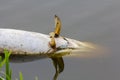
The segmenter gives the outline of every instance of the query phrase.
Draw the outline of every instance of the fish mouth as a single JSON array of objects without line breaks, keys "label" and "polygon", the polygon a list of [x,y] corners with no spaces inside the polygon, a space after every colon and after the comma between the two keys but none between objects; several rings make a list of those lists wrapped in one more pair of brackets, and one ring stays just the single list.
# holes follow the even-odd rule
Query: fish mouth
[{"label": "fish mouth", "polygon": [[73,54],[77,52],[81,53],[84,52],[89,52],[93,51],[97,49],[96,45],[92,44],[93,43],[84,42],[72,39],[68,38],[66,38],[67,43],[68,43],[66,47],[62,48],[57,48],[57,50],[53,55],[52,53],[52,57],[59,57],[68,55]]}]

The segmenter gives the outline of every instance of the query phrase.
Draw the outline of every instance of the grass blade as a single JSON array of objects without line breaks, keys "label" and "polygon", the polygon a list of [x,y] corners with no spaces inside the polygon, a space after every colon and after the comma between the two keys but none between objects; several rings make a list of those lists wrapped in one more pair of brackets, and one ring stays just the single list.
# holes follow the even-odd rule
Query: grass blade
[{"label": "grass blade", "polygon": [[[4,51],[4,54],[5,54],[5,66],[6,66],[6,80],[11,80],[11,71],[9,66],[9,57],[11,53],[12,52],[5,49]],[[7,76],[9,76],[7,77]],[[9,77],[9,78],[8,77]]]},{"label": "grass blade", "polygon": [[19,76],[20,80],[23,80],[23,77],[22,72],[19,72]]}]

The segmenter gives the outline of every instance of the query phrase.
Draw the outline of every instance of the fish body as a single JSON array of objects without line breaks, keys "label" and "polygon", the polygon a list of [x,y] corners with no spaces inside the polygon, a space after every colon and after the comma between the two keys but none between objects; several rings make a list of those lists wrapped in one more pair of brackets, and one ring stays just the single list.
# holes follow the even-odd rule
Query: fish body
[{"label": "fish body", "polygon": [[64,38],[60,36],[60,37],[55,38],[56,46],[57,50],[55,51],[51,51],[53,50],[50,46],[49,44],[50,40],[50,36],[45,34],[34,32],[26,31],[22,30],[10,29],[2,29],[1,27],[0,32],[0,55],[3,55],[4,49],[6,49],[12,52],[11,55],[11,60],[16,61],[13,59],[20,60],[18,59],[24,60],[26,59],[31,60],[38,59],[44,56],[44,57],[54,53],[57,54],[55,53],[60,53],[66,51],[66,52],[70,52],[71,49],[75,48],[79,48],[79,45],[78,44],[73,42],[74,40],[67,38],[64,37]]}]

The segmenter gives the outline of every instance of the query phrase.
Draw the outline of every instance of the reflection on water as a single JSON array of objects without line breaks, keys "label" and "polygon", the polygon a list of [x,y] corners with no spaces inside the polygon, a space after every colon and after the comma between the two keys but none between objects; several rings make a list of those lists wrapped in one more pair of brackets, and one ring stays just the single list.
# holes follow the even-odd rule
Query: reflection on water
[{"label": "reflection on water", "polygon": [[52,58],[51,58],[53,62],[53,64],[55,68],[56,71],[54,76],[53,79],[53,80],[57,80],[58,75],[62,72],[63,72],[64,68],[64,61],[62,57],[54,58],[56,57]]},{"label": "reflection on water", "polygon": [[[55,69],[55,74],[54,73],[53,80],[57,80],[58,75],[59,76],[60,73],[63,72],[64,69],[64,61],[62,57],[64,54],[66,54],[66,53],[62,53],[61,56],[58,54],[58,55],[53,55],[53,54],[48,55],[50,56],[51,55],[51,57],[50,57],[53,62],[53,65]],[[8,51],[4,54],[3,55],[0,55],[0,68],[5,63],[6,59],[5,57],[7,53],[10,53]],[[2,79],[2,80],[4,80],[4,79],[2,79],[3,76],[1,77],[2,72],[0,72],[0,76],[1,78],[0,78],[0,80]],[[12,60],[13,57],[12,53],[11,56],[9,57],[10,60]],[[23,58],[24,56],[21,56],[19,58],[21,57],[21,58]],[[40,57],[39,59],[42,59],[43,57]],[[28,62],[28,61],[22,61],[22,62]],[[9,67],[8,68],[6,68],[6,70],[9,69]],[[18,56],[15,57],[14,55],[15,58],[18,57]],[[8,74],[7,73],[5,75]],[[2,62],[2,61],[4,61]],[[8,64],[9,65],[9,63]],[[28,57],[27,57],[28,58]],[[29,57],[30,58],[30,57]],[[32,58],[32,57],[31,57]],[[45,57],[44,57],[45,58]],[[3,59],[3,60],[2,60]],[[22,60],[22,59],[21,59]],[[36,59],[37,60],[37,59]],[[15,62],[15,61],[14,61]],[[5,64],[6,65],[6,64]],[[11,79],[10,80],[11,80]],[[38,80],[38,79],[37,80]]]},{"label": "reflection on water", "polygon": [[[106,48],[100,46],[92,43],[86,42],[81,42],[81,44],[82,44],[80,49],[78,50],[73,51],[69,49],[65,49],[64,52],[52,54],[48,54],[47,57],[48,59],[48,57],[52,60],[53,64],[53,66],[55,69],[55,73],[53,75],[53,80],[57,80],[57,79],[61,73],[62,72],[64,71],[64,66],[68,64],[64,64],[64,62],[63,57],[67,57],[82,58],[88,58],[99,57],[107,54],[104,53],[107,53],[106,50],[107,52]],[[36,58],[35,60],[46,58],[45,56],[40,56],[42,57],[38,57],[38,59]],[[29,56],[30,60],[32,57],[30,58]],[[22,58],[21,56],[20,58]]]},{"label": "reflection on water", "polygon": [[[74,52],[70,52],[66,53],[68,52],[57,54],[53,54],[49,56],[53,56],[51,58],[53,62],[53,65],[55,69],[55,73],[53,77],[53,80],[57,80],[58,76],[59,78],[60,73],[64,71],[64,66],[69,64],[64,64],[64,62],[63,58],[67,57],[71,58],[69,57],[76,58],[86,58],[87,59],[92,58],[96,58],[100,57],[98,58],[105,56],[103,57],[108,56],[107,53],[108,53],[106,48],[98,45],[86,42],[83,42],[84,46],[79,50],[73,51]],[[67,67],[66,68],[67,70]]]},{"label": "reflection on water", "polygon": [[53,65],[55,69],[55,73],[53,79],[53,80],[57,80],[57,78],[62,71],[63,73],[64,67],[64,61],[62,57],[66,55],[69,55],[71,53],[69,52],[60,52],[62,53],[54,54],[50,54],[48,55],[51,59],[53,61]]},{"label": "reflection on water", "polygon": [[18,56],[13,56],[11,53],[10,60],[12,59],[16,60],[14,59],[18,60],[21,59],[19,60],[23,60],[23,59],[27,61],[33,60],[34,59],[30,59],[34,57],[35,59],[36,60],[46,58],[48,58],[48,57],[52,60],[54,68],[55,68],[55,72],[53,76],[53,80],[57,80],[57,78],[58,78],[60,73],[64,71],[64,64],[65,66],[64,62],[63,57],[69,57],[82,58],[86,57],[87,58],[95,57],[103,55],[104,50],[105,52],[105,47],[103,50],[100,46],[90,43],[86,42],[81,42],[81,44],[82,44],[80,49],[75,51],[73,49],[73,51],[69,49],[65,49],[63,52],[52,54],[48,54],[47,57],[46,56],[42,56],[42,55],[38,57],[39,56],[22,56],[24,55],[20,56],[16,55]]},{"label": "reflection on water", "polygon": [[53,65],[55,69],[56,72],[55,73],[53,77],[53,80],[57,80],[58,77],[61,72],[63,72],[64,68],[64,64],[65,66],[64,62],[63,57],[69,57],[84,58],[88,58],[99,57],[105,55],[103,56],[107,55],[104,53],[108,53],[106,51],[108,50],[104,48],[94,44],[86,42],[81,42],[82,45],[83,43],[82,48],[79,49],[79,50],[71,52],[64,52],[57,54],[50,54],[49,57],[50,55],[52,62],[53,60]]}]

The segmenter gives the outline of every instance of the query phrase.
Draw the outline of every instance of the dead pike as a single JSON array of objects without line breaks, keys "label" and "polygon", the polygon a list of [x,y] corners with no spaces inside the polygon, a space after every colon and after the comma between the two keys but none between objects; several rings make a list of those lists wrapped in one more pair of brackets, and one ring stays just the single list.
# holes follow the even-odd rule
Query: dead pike
[{"label": "dead pike", "polygon": [[52,57],[57,54],[59,55],[57,56],[62,56],[66,54],[66,53],[70,53],[72,51],[78,50],[84,46],[85,46],[82,42],[72,39],[67,38],[65,37],[61,37],[60,34],[61,26],[61,22],[59,18],[60,17],[55,16],[55,27],[56,27],[54,32],[52,32],[48,35],[40,33],[27,31],[22,30],[10,29],[0,29],[0,55],[3,55],[4,49],[6,49],[10,51],[12,51],[10,58],[12,61],[23,60],[27,60],[29,61],[39,59],[42,57],[49,57],[53,56]]}]

